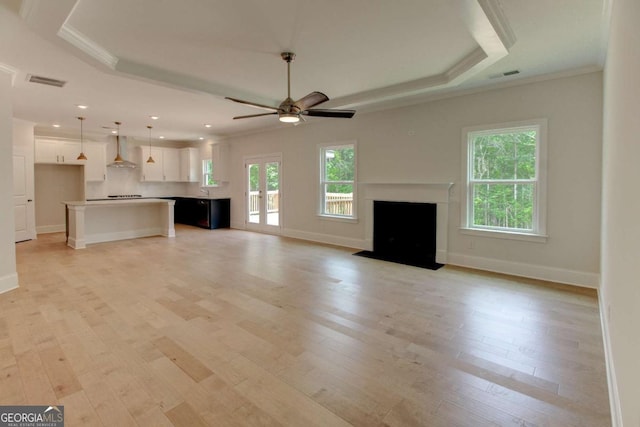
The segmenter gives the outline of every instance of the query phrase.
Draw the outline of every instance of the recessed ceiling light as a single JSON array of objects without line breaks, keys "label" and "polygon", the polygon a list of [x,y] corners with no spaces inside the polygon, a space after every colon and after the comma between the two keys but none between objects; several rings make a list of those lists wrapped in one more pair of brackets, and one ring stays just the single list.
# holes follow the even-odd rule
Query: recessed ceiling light
[{"label": "recessed ceiling light", "polygon": [[76,104],[77,108],[82,109],[86,109],[89,107],[86,105],[80,104]]},{"label": "recessed ceiling light", "polygon": [[59,124],[53,124],[52,126],[56,128],[60,128],[62,126]]},{"label": "recessed ceiling light", "polygon": [[163,139],[166,137],[163,136],[159,136],[159,139]]},{"label": "recessed ceiling light", "polygon": [[213,126],[210,124],[205,124],[204,126],[207,128],[211,128]]},{"label": "recessed ceiling light", "polygon": [[117,130],[112,130],[111,133],[113,134],[117,134]]},{"label": "recessed ceiling light", "polygon": [[153,120],[157,120],[160,118],[157,116],[148,116]]},{"label": "recessed ceiling light", "polygon": [[204,137],[199,137],[199,140],[204,140]]}]

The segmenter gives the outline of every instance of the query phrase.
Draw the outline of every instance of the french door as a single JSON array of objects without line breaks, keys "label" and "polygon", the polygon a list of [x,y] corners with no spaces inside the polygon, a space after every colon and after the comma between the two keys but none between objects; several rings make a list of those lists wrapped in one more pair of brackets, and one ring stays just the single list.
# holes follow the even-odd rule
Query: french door
[{"label": "french door", "polygon": [[275,234],[280,233],[281,227],[281,163],[281,154],[255,157],[245,159],[246,201],[246,220],[247,229]]}]

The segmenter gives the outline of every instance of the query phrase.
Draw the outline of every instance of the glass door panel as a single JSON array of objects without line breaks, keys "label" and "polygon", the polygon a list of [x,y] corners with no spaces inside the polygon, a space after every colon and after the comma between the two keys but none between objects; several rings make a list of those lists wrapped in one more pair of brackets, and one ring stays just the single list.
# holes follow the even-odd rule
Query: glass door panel
[{"label": "glass door panel", "polygon": [[266,184],[267,196],[266,205],[267,219],[267,225],[276,226],[280,226],[280,193],[279,189],[280,181],[279,172],[280,166],[280,162],[268,162],[265,167],[266,177]]},{"label": "glass door panel", "polygon": [[260,202],[261,195],[260,184],[260,163],[251,163],[247,165],[247,171],[248,191],[247,190],[248,199],[247,203],[248,209],[248,223],[259,224],[261,221],[262,204]]},{"label": "glass door panel", "polygon": [[245,161],[246,175],[246,220],[248,229],[272,233],[279,233],[281,224],[281,161],[279,156],[266,156],[258,158],[252,158]]}]

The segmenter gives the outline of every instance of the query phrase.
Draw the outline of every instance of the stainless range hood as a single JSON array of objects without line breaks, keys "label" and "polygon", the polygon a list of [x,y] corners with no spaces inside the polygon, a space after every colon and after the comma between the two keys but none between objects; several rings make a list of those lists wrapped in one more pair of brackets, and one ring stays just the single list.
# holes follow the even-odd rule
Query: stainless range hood
[{"label": "stainless range hood", "polygon": [[138,166],[134,163],[124,159],[121,155],[121,148],[126,152],[126,137],[120,137],[119,130],[120,122],[114,122],[118,127],[118,132],[116,136],[116,156],[113,162],[107,165],[108,167],[115,168],[127,168],[132,169]]}]

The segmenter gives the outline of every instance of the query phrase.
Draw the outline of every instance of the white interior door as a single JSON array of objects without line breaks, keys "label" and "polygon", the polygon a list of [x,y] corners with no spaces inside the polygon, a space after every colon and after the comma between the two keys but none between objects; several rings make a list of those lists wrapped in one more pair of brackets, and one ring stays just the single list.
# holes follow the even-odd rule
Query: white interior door
[{"label": "white interior door", "polygon": [[15,242],[28,240],[36,238],[35,222],[34,195],[34,182],[33,157],[31,152],[23,147],[18,147],[14,146],[13,163],[14,210],[15,216]]},{"label": "white interior door", "polygon": [[281,200],[282,196],[281,187],[281,155],[270,155],[245,159],[246,195],[246,224],[248,229],[276,234],[280,232],[281,226]]}]

